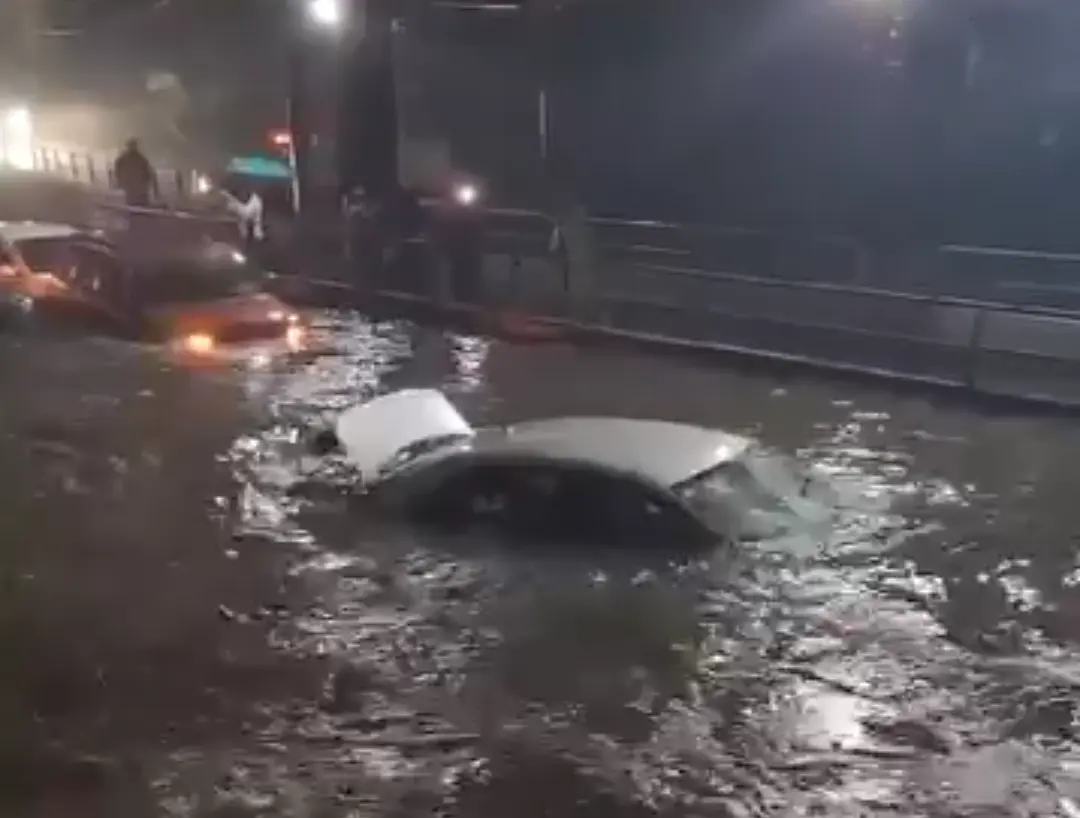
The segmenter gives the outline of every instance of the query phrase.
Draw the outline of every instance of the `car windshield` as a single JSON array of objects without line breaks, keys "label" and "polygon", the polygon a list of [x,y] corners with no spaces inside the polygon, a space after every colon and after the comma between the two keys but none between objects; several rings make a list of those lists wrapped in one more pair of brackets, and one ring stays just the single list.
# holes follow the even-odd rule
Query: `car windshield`
[{"label": "car windshield", "polygon": [[714,527],[743,539],[767,539],[784,536],[806,524],[826,517],[829,511],[826,488],[813,474],[792,458],[755,447],[738,459],[724,464],[679,486],[678,491],[683,500]]},{"label": "car windshield", "polygon": [[652,486],[627,477],[584,466],[508,460],[476,463],[449,473],[433,485],[424,485],[407,508],[414,520],[449,533],[505,538],[515,543],[622,548],[629,547],[691,549],[710,546],[717,540],[684,506]]},{"label": "car windshield", "polygon": [[471,440],[471,435],[457,433],[450,433],[423,439],[407,445],[397,450],[391,458],[378,469],[378,479],[385,478],[428,455],[454,445]]},{"label": "car windshield", "polygon": [[33,272],[60,275],[74,263],[69,241],[50,239],[32,239],[19,242],[17,251],[12,247],[2,248],[2,256],[11,263],[15,262],[17,256],[21,256],[27,267]]}]

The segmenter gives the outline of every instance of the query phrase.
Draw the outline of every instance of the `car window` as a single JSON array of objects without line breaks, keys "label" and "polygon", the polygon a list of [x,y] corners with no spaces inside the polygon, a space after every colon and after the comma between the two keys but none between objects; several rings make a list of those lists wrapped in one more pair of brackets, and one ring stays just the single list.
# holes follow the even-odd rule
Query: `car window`
[{"label": "car window", "polygon": [[17,251],[24,261],[29,270],[36,273],[50,273],[67,281],[71,267],[75,264],[70,241],[51,239],[36,239],[18,243]]},{"label": "car window", "polygon": [[124,268],[112,254],[99,248],[79,245],[72,248],[74,263],[68,270],[68,279],[71,284],[86,294],[106,304],[119,307],[125,303],[127,292],[127,283]]},{"label": "car window", "polygon": [[678,500],[629,476],[613,475],[601,470],[566,470],[562,476],[557,513],[573,525],[584,523],[579,532],[584,540],[591,543],[641,547],[666,547],[696,544],[707,532]]},{"label": "car window", "polygon": [[726,463],[679,487],[678,492],[692,509],[714,527],[747,539],[761,539],[781,536],[790,532],[803,521],[825,511],[825,504],[816,502],[820,498],[819,485],[807,470],[791,458],[761,450],[754,450],[737,460]]},{"label": "car window", "polygon": [[526,464],[475,464],[448,476],[413,502],[410,512],[419,522],[457,531],[482,530],[519,541],[624,546],[660,546],[684,544],[701,539],[704,532],[693,516],[678,501],[633,480],[586,468]]},{"label": "car window", "polygon": [[519,470],[502,465],[483,464],[453,471],[411,499],[408,509],[410,515],[420,522],[446,529],[459,530],[486,524],[503,524],[514,495]]},{"label": "car window", "polygon": [[18,256],[12,247],[8,244],[0,240],[0,278],[7,277],[12,277],[18,274],[19,264],[19,260]]}]

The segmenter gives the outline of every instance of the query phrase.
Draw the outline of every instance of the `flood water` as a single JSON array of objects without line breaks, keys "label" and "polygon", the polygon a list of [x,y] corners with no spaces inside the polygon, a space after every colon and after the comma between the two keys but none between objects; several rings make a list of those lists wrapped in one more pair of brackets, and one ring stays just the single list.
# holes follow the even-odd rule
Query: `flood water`
[{"label": "flood water", "polygon": [[[0,346],[0,532],[0,719],[0,815],[19,816],[238,816],[511,818],[621,816],[883,815],[1080,816],[1080,746],[1077,741],[1080,641],[1080,504],[1074,482],[1080,432],[1065,421],[977,414],[855,385],[746,376],[673,359],[541,345],[522,347],[398,324],[325,315],[319,325],[321,353],[301,363],[195,370],[165,366],[154,351],[109,343],[5,342]],[[384,389],[441,386],[472,420],[499,421],[554,414],[607,413],[692,421],[751,433],[828,471],[849,500],[828,537],[750,545],[689,564],[471,549],[410,535],[376,537],[331,498],[289,491],[315,468],[296,440],[330,413]]]}]

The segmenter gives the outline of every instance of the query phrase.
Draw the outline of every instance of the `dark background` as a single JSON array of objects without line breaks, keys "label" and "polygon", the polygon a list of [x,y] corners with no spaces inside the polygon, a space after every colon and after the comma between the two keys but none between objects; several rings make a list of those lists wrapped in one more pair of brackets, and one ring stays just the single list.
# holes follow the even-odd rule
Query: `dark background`
[{"label": "dark background", "polygon": [[[396,44],[402,120],[409,132],[446,143],[455,166],[482,176],[500,201],[526,205],[540,201],[552,172],[570,181],[589,208],[599,213],[872,235],[885,242],[910,236],[1072,249],[1080,158],[1080,7],[1066,0],[727,0],[576,0],[544,26],[541,15],[432,10],[428,3],[413,3]],[[177,120],[189,142],[231,152],[262,147],[266,130],[283,122],[286,53],[296,23],[286,3],[194,0],[58,0],[45,16],[53,28],[77,28],[81,35],[42,38],[35,61],[47,93],[120,105],[144,97],[147,72],[172,71],[181,79],[188,103]],[[543,81],[552,99],[553,164],[540,166],[536,90]]]}]

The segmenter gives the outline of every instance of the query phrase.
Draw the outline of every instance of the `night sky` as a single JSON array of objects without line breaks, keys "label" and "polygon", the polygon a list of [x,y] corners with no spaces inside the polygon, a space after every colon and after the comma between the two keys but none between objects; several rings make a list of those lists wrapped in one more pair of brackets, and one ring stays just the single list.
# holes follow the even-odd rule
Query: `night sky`
[{"label": "night sky", "polygon": [[246,73],[245,65],[264,66],[273,61],[284,24],[285,3],[276,0],[81,0],[53,0],[48,6],[46,28],[62,32],[76,30],[79,35],[50,37],[43,45],[55,79],[77,84],[109,84],[133,78],[148,71],[167,70],[195,80],[214,74]]}]

